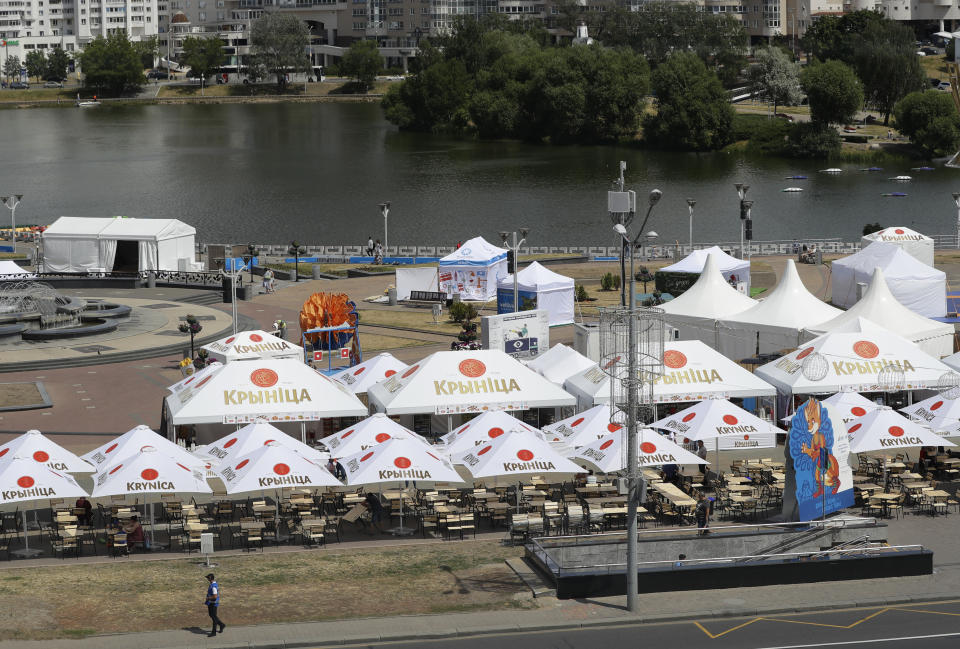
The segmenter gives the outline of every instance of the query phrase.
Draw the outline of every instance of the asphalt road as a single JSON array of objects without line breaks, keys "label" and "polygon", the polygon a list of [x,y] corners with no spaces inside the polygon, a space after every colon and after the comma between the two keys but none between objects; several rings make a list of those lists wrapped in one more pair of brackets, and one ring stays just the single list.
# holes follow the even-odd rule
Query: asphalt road
[{"label": "asphalt road", "polygon": [[446,649],[633,649],[640,647],[655,647],[661,649],[711,648],[716,649],[799,649],[825,647],[904,649],[943,649],[960,647],[960,600],[945,603],[915,604],[881,608],[862,608],[804,614],[763,616],[748,618],[705,619],[701,621],[501,635],[491,635],[408,642],[353,645],[349,646],[403,649],[442,647]]}]

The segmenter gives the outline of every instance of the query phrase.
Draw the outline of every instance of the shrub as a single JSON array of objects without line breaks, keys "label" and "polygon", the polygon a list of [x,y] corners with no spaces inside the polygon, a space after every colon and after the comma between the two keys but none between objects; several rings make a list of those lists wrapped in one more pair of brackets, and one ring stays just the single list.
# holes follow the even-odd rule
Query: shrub
[{"label": "shrub", "polygon": [[769,155],[782,155],[787,147],[787,136],[791,129],[790,123],[781,119],[766,119],[757,126],[749,138],[748,151]]},{"label": "shrub", "polygon": [[601,289],[605,291],[619,290],[620,286],[620,275],[608,272],[601,279]]},{"label": "shrub", "polygon": [[836,130],[825,124],[813,122],[795,124],[791,127],[788,139],[787,148],[788,155],[799,158],[827,158],[839,152],[841,147],[841,139]]},{"label": "shrub", "polygon": [[764,115],[754,114],[746,114],[736,113],[734,117],[732,124],[733,141],[751,140],[758,129],[769,122],[775,121]]},{"label": "shrub", "polygon": [[474,319],[478,316],[478,312],[475,306],[471,303],[459,302],[454,302],[450,307],[448,311],[453,322],[460,323]]},{"label": "shrub", "polygon": [[863,237],[873,233],[884,229],[885,227],[880,224],[879,222],[875,223],[871,223],[867,222],[863,227],[862,231]]},{"label": "shrub", "polygon": [[675,297],[679,296],[691,287],[699,278],[699,274],[693,273],[659,271],[655,273],[655,284],[656,290],[662,293],[668,293]]},{"label": "shrub", "polygon": [[575,289],[575,301],[580,302],[588,301],[589,297],[585,287],[581,284],[576,284]]}]

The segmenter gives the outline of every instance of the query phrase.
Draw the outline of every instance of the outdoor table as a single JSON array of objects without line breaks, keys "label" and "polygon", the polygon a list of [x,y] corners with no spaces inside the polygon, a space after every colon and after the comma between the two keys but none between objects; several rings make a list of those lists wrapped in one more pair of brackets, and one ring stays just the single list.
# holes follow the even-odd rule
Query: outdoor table
[{"label": "outdoor table", "polygon": [[579,494],[599,494],[600,492],[598,485],[587,485],[589,486],[578,487],[575,491]]},{"label": "outdoor table", "polygon": [[899,474],[902,480],[911,480],[915,481],[922,480],[923,476],[919,474],[911,472],[904,472]]},{"label": "outdoor table", "polygon": [[276,511],[276,507],[273,505],[265,505],[254,505],[252,510],[256,513],[261,514],[274,514]]},{"label": "outdoor table", "polygon": [[945,491],[937,489],[938,490],[930,490],[923,492],[923,497],[927,503],[929,503],[932,515],[936,515],[937,512],[935,504],[943,504],[943,514],[947,514],[946,500],[949,498],[950,494]]},{"label": "outdoor table", "polygon": [[770,469],[776,471],[781,471],[785,468],[785,464],[781,461],[776,461],[768,460],[763,462],[763,464]]},{"label": "outdoor table", "polygon": [[202,532],[208,530],[208,525],[204,523],[197,521],[190,521],[184,524],[184,529],[189,532]]},{"label": "outdoor table", "polygon": [[873,479],[870,475],[857,474],[853,474],[853,482],[856,483],[867,482]]},{"label": "outdoor table", "polygon": [[752,492],[753,486],[749,484],[731,484],[726,487],[727,490],[734,493],[743,493]]},{"label": "outdoor table", "polygon": [[857,489],[870,493],[882,489],[879,485],[872,483],[863,483],[856,486]]},{"label": "outdoor table", "polygon": [[503,502],[491,502],[487,504],[487,510],[491,512],[507,511],[513,507],[509,503]]},{"label": "outdoor table", "polygon": [[598,506],[613,505],[619,503],[626,503],[628,497],[621,495],[616,496],[594,497],[583,499],[589,507]]},{"label": "outdoor table", "polygon": [[903,471],[906,469],[906,465],[901,462],[889,462],[886,466],[888,472],[894,472],[898,473]]},{"label": "outdoor table", "polygon": [[265,528],[265,524],[261,521],[242,521],[240,524],[240,528],[245,531],[254,530],[262,530]]},{"label": "outdoor table", "polygon": [[729,498],[732,502],[736,502],[742,504],[748,504],[754,502],[755,498],[751,495],[735,494],[729,494]]},{"label": "outdoor table", "polygon": [[733,476],[726,476],[725,479],[728,485],[748,483],[746,482],[751,482],[750,477],[739,476],[731,475]]},{"label": "outdoor table", "polygon": [[546,498],[549,494],[543,491],[534,489],[524,489],[522,492],[523,496],[527,498]]},{"label": "outdoor table", "polygon": [[774,469],[771,473],[771,477],[776,481],[785,481],[785,474],[780,471]]},{"label": "outdoor table", "polygon": [[60,529],[60,535],[64,538],[77,538],[78,534],[78,528],[74,524],[69,526],[65,526]]},{"label": "outdoor table", "polygon": [[695,506],[697,501],[670,483],[658,483],[650,486],[663,495],[675,505],[680,508],[687,508]]},{"label": "outdoor table", "polygon": [[437,514],[454,514],[459,513],[459,508],[454,506],[448,505],[439,505],[434,508]]},{"label": "outdoor table", "polygon": [[879,501],[882,506],[884,516],[888,516],[888,507],[889,503],[900,498],[900,494],[881,492],[883,493],[874,493],[870,495],[870,500]]},{"label": "outdoor table", "polygon": [[960,464],[960,458],[947,456],[937,456],[937,463],[949,466],[954,466]]}]

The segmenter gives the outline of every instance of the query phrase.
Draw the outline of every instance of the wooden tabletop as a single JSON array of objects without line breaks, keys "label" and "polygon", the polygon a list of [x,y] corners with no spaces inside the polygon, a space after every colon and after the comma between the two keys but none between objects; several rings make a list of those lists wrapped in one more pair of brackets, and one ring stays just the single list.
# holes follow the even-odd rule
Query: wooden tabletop
[{"label": "wooden tabletop", "polygon": [[892,493],[883,492],[879,493],[874,493],[870,495],[870,500],[887,500],[887,501],[896,499],[900,497],[900,494]]},{"label": "wooden tabletop", "polygon": [[731,484],[726,487],[727,490],[731,492],[744,493],[753,491],[753,486],[749,484]]},{"label": "wooden tabletop", "polygon": [[682,507],[690,507],[696,505],[696,501],[671,483],[653,483],[651,487],[671,501],[675,505]]}]

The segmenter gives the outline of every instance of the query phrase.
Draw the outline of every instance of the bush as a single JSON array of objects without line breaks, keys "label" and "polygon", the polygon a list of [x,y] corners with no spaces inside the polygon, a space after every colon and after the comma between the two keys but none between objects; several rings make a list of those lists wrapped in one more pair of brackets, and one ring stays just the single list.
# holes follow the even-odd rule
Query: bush
[{"label": "bush", "polygon": [[750,137],[748,151],[768,155],[782,155],[787,148],[787,140],[791,127],[790,123],[781,119],[765,119],[763,123],[758,126]]},{"label": "bush", "polygon": [[620,275],[608,272],[601,279],[601,289],[605,291],[619,290],[620,286]]},{"label": "bush", "polygon": [[754,114],[747,114],[735,113],[732,125],[733,141],[751,140],[758,129],[772,120],[768,117],[764,115]]},{"label": "bush", "polygon": [[460,323],[476,318],[478,316],[478,312],[475,306],[471,303],[459,302],[454,302],[450,307],[448,311],[453,322]]},{"label": "bush", "polygon": [[695,273],[673,272],[659,271],[655,273],[655,283],[656,291],[663,293],[668,293],[675,297],[679,296],[691,287],[699,278],[699,274]]},{"label": "bush", "polygon": [[803,158],[827,158],[839,152],[841,148],[841,140],[837,131],[829,125],[813,122],[795,124],[791,127],[786,148],[787,154],[792,157]]},{"label": "bush", "polygon": [[885,227],[878,222],[876,223],[866,223],[862,230],[863,237],[873,233],[884,229]]},{"label": "bush", "polygon": [[589,298],[588,294],[585,288],[582,284],[576,284],[575,289],[575,293],[574,297],[576,302],[583,302],[588,300]]}]

